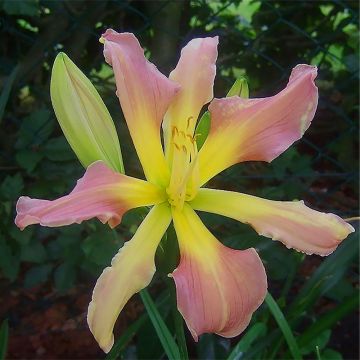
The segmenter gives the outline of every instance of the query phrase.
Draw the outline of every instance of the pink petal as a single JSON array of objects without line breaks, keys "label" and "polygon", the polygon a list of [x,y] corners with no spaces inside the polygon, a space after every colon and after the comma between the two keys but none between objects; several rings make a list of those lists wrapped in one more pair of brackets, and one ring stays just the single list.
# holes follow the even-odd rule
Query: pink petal
[{"label": "pink petal", "polygon": [[164,125],[165,137],[169,142],[172,127],[176,126],[178,130],[187,133],[192,137],[195,125],[201,108],[213,98],[213,87],[216,70],[215,62],[217,58],[217,54],[218,37],[197,38],[192,40],[182,49],[179,61],[175,69],[170,73],[169,78],[177,83],[181,85],[181,87],[165,116]]},{"label": "pink petal", "polygon": [[127,124],[147,179],[153,182],[161,183],[164,173],[168,173],[160,139],[160,126],[164,115],[170,103],[179,89],[179,85],[168,79],[151,63],[144,57],[144,52],[135,36],[130,33],[118,33],[110,29],[103,34],[104,43],[104,55],[106,60],[114,69],[118,95]]},{"label": "pink petal", "polygon": [[243,251],[230,249],[221,244],[207,229],[196,214],[189,206],[185,204],[183,212],[173,211],[174,223],[180,246],[181,258],[179,266],[172,274],[176,284],[178,308],[195,340],[203,333],[216,333],[225,337],[233,337],[239,335],[248,325],[255,310],[263,303],[267,290],[267,282],[265,270],[259,257],[254,249],[250,249]]},{"label": "pink petal", "polygon": [[317,72],[316,67],[305,65],[297,65],[293,70],[286,88],[276,95],[268,98],[250,99],[243,99],[235,96],[230,98],[214,99],[209,107],[211,114],[211,126],[210,133],[199,154],[201,184],[205,183],[212,177],[226,168],[236,163],[246,161],[271,161],[278,156],[297,140],[301,138],[309,126],[316,110],[318,99],[318,90],[314,83]]},{"label": "pink petal", "polygon": [[354,228],[335,214],[318,212],[306,206],[303,201],[272,201],[249,195],[233,192],[208,189],[200,189],[196,197],[191,203],[194,209],[223,215],[251,225],[259,234],[280,241],[289,248],[293,248],[308,254],[318,254],[324,256],[328,255],[334,251],[337,247],[350,233],[354,232]]},{"label": "pink petal", "polygon": [[157,187],[147,182],[126,176],[115,172],[101,161],[97,161],[88,167],[83,177],[78,181],[76,186],[70,194],[52,201],[47,200],[33,199],[26,197],[19,197],[16,208],[17,214],[15,222],[20,229],[24,229],[27,225],[38,224],[45,226],[54,227],[78,223],[96,217],[102,222],[114,227],[120,223],[122,215],[128,210],[135,207],[150,205],[164,201],[163,193]]}]

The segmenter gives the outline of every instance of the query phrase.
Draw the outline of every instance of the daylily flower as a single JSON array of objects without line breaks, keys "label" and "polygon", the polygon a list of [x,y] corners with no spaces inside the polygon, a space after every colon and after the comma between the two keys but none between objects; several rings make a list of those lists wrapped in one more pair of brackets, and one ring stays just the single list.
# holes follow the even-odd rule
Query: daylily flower
[{"label": "daylily flower", "polygon": [[[70,194],[52,201],[22,197],[18,200],[16,223],[21,229],[36,223],[51,227],[77,223],[95,217],[113,227],[119,224],[122,216],[127,210],[142,206],[153,206],[133,237],[119,251],[97,281],[88,311],[88,324],[96,340],[106,353],[110,350],[114,342],[113,329],[117,317],[131,296],[149,284],[155,271],[154,257],[156,248],[172,220],[180,247],[180,263],[171,275],[176,284],[178,308],[195,340],[203,333],[214,333],[227,337],[237,336],[247,327],[253,313],[263,301],[267,291],[267,280],[264,267],[255,249],[233,250],[221,244],[203,224],[194,210],[216,213],[249,224],[260,234],[282,242],[287,246],[309,254],[329,255],[354,229],[337,215],[310,210],[302,201],[272,201],[240,193],[204,188],[207,181],[233,164],[248,161],[272,161],[303,135],[314,117],[318,100],[318,90],[314,83],[317,72],[316,66],[298,65],[293,69],[287,86],[276,95],[266,98],[246,99],[235,96],[213,100],[213,85],[216,69],[218,37],[193,39],[183,48],[179,62],[168,78],[144,57],[144,52],[133,34],[107,30],[102,37],[105,59],[113,67],[120,103],[147,181],[137,179],[121,174],[118,164],[119,154],[117,140],[106,133],[102,116],[106,112],[97,110],[97,105],[88,99],[90,92],[74,90],[67,103],[61,103],[63,81],[77,81],[72,74],[75,68],[64,67],[64,77],[54,74],[52,86],[53,101],[64,110],[55,109],[58,117],[69,106],[77,111],[72,115],[68,111],[66,121],[69,131],[64,131],[75,150],[78,142],[83,145],[80,152],[86,159],[85,165],[93,161]],[[211,128],[204,145],[198,150],[194,134],[198,117],[204,105],[210,102]],[[85,108],[80,106],[84,96],[87,100]],[[89,117],[95,110],[100,118]],[[96,120],[102,131],[97,133]],[[163,130],[163,147],[161,139],[161,123]],[[86,114],[86,106],[90,106],[92,110]],[[86,146],[89,137],[93,145]]]}]

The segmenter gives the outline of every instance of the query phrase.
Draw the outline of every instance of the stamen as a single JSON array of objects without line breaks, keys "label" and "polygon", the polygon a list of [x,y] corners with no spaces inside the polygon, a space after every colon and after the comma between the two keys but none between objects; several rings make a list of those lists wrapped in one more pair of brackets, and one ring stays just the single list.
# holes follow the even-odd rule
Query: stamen
[{"label": "stamen", "polygon": [[166,190],[167,192],[170,204],[181,209],[184,203],[196,195],[199,183],[198,168],[198,152],[197,145],[195,140],[198,135],[192,136],[192,122],[193,117],[192,116],[187,119],[187,129],[184,131],[175,126],[172,126],[172,142],[171,140],[173,150],[171,160],[171,175],[169,185]]},{"label": "stamen", "polygon": [[190,116],[187,120],[187,131],[189,129],[191,120],[193,119],[193,116]]},{"label": "stamen", "polygon": [[178,134],[179,132],[176,126],[173,126],[172,129],[172,136],[174,139],[175,133]]}]

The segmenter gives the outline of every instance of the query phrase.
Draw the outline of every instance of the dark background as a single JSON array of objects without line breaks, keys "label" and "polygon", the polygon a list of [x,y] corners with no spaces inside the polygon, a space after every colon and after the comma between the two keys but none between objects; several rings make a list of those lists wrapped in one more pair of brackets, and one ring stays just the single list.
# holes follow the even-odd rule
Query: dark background
[{"label": "dark background", "polygon": [[[220,35],[220,41],[215,96],[224,96],[236,78],[244,74],[249,80],[251,97],[273,95],[285,86],[292,67],[299,63],[318,65],[319,106],[312,125],[302,140],[270,164],[246,163],[231,168],[212,180],[210,186],[240,191],[277,200],[303,199],[313,208],[335,213],[345,218],[358,217],[358,58],[359,42],[357,1],[199,1],[20,1],[2,0],[0,4],[0,85],[0,320],[8,319],[10,330],[8,358],[104,358],[86,326],[85,315],[96,278],[122,244],[131,237],[144,214],[140,211],[131,211],[114,233],[96,221],[55,229],[32,226],[21,232],[14,226],[15,202],[20,195],[52,199],[69,192],[84,171],[63,136],[52,109],[49,94],[50,71],[56,54],[63,50],[83,70],[96,86],[109,109],[119,132],[126,172],[139,177],[143,176],[129,137],[116,96],[112,70],[105,64],[98,39],[107,28],[135,33],[150,58],[166,75],[174,68],[182,47],[193,37]],[[207,214],[201,217],[224,243],[235,248],[257,247],[268,273],[270,290],[288,319],[305,358],[316,358],[315,345],[319,346],[321,359],[358,359],[358,236],[353,234],[326,260],[317,256],[306,257],[267,239],[258,237],[250,227]],[[118,322],[116,334],[120,335],[139,318],[144,320],[120,350],[123,358],[160,358],[164,356],[151,324],[143,313],[141,302],[136,295],[126,307]],[[247,346],[242,345],[242,358],[289,358],[288,349],[265,304],[253,318],[252,324],[262,323],[267,325]],[[187,332],[189,351],[194,359],[225,359],[242,336],[230,341],[213,335],[204,335],[196,346]],[[150,287],[154,299],[161,297],[164,288],[161,270]],[[166,301],[159,309],[171,328],[172,321]]]}]

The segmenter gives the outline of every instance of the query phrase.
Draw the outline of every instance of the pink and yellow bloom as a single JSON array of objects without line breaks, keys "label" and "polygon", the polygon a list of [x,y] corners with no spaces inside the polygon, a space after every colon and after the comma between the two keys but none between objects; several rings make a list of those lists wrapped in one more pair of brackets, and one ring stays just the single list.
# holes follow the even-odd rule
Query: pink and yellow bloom
[{"label": "pink and yellow bloom", "polygon": [[[55,112],[67,138],[87,170],[70,194],[52,201],[21,197],[18,202],[16,224],[22,229],[29,225],[38,223],[44,226],[61,226],[96,218],[112,227],[117,226],[126,210],[143,206],[153,206],[133,237],[119,251],[97,281],[88,311],[88,324],[96,340],[106,353],[110,350],[114,342],[113,329],[117,317],[131,296],[149,284],[155,272],[154,256],[159,243],[172,220],[178,237],[180,253],[180,263],[171,275],[176,284],[178,308],[195,340],[202,334],[212,332],[229,338],[238,335],[248,326],[253,312],[263,303],[267,290],[267,281],[264,267],[255,249],[234,250],[222,245],[203,224],[196,211],[210,212],[229,217],[250,225],[260,234],[280,241],[288,247],[310,254],[329,255],[354,229],[338,216],[309,209],[302,201],[272,201],[240,193],[205,188],[207,181],[228,167],[240,162],[251,161],[272,161],[303,135],[314,117],[318,100],[318,91],[314,81],[317,74],[316,66],[298,65],[293,69],[287,86],[276,95],[266,98],[246,99],[235,96],[213,100],[213,84],[215,79],[218,37],[193,39],[183,48],[179,62],[168,78],[144,57],[144,52],[133,34],[107,30],[102,38],[105,60],[113,67],[119,100],[146,179],[140,180],[122,174],[120,149],[111,118],[95,89],[64,54],[60,54],[55,62],[51,90]],[[198,150],[195,136],[196,123],[203,106],[210,102],[211,128],[204,145]]]}]

